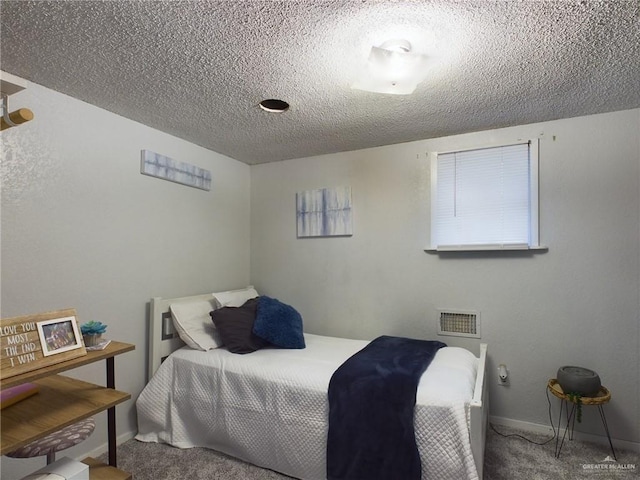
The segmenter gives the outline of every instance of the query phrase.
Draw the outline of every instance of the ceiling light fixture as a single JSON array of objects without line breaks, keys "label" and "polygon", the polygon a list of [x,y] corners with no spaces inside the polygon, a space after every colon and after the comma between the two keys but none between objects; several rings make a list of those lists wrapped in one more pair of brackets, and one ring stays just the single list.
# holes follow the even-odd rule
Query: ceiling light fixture
[{"label": "ceiling light fixture", "polygon": [[407,95],[413,93],[418,84],[427,77],[427,56],[413,52],[410,42],[402,39],[388,40],[378,47],[372,47],[365,69],[351,88],[378,93]]},{"label": "ceiling light fixture", "polygon": [[260,102],[259,105],[262,110],[272,113],[283,113],[289,109],[289,104],[283,100],[273,99],[267,99]]}]

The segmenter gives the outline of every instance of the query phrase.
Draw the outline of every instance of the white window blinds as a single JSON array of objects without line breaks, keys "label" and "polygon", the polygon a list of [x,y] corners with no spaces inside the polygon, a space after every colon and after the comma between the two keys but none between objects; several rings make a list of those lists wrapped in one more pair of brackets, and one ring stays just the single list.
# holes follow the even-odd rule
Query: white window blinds
[{"label": "white window blinds", "polygon": [[432,228],[431,237],[432,247],[439,250],[454,249],[501,249],[534,247],[538,245],[537,220],[537,144],[529,142],[519,144],[443,153],[439,153],[432,160]]}]

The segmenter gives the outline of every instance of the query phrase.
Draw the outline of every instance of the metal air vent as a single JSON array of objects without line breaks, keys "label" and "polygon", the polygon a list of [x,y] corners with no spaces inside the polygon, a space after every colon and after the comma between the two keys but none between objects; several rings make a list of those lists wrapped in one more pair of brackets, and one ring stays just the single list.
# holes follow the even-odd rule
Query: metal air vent
[{"label": "metal air vent", "polygon": [[449,310],[439,310],[438,327],[438,335],[457,336],[476,338],[480,338],[480,316],[479,312]]}]

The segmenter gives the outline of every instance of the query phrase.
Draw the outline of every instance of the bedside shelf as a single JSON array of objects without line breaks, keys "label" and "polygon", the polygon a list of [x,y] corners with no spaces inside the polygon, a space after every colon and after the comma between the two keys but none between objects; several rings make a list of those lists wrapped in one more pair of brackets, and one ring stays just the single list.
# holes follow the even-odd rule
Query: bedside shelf
[{"label": "bedside shelf", "polygon": [[[104,350],[92,351],[83,356],[4,379],[0,383],[0,390],[31,381],[39,386],[39,393],[0,410],[0,454],[4,455],[18,448],[67,426],[106,410],[108,414],[109,465],[105,465],[89,457],[82,462],[90,465],[90,480],[129,480],[131,475],[116,469],[115,406],[131,398],[131,394],[115,390],[114,356],[136,349],[134,345],[121,342],[112,341]],[[106,387],[60,375],[62,372],[102,360],[106,360]]]},{"label": "bedside shelf", "polygon": [[2,410],[1,415],[2,429],[0,454],[4,455],[37,439],[59,430],[78,421],[92,416],[131,398],[130,394],[63,376],[59,374],[34,381],[40,388],[39,393]]},{"label": "bedside shelf", "polygon": [[32,371],[0,380],[0,390],[28,382],[32,382],[37,379],[42,378],[69,370],[101,360],[108,359],[135,349],[135,345],[113,341],[103,350],[93,351],[88,351],[86,355],[48,366]]}]

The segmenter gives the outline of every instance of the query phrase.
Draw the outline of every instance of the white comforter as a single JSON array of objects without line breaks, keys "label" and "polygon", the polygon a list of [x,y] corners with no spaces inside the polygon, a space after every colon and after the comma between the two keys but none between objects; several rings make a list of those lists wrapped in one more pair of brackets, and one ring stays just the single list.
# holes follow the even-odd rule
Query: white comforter
[{"label": "white comforter", "polygon": [[[300,350],[266,349],[246,355],[232,354],[223,348],[202,352],[185,347],[173,353],[161,366],[137,399],[138,427],[137,440],[167,443],[180,448],[203,447],[214,449],[263,467],[306,480],[326,478],[326,445],[328,409],[327,390],[331,375],[345,360],[365,346],[368,342],[305,334],[307,348]],[[478,359],[462,348],[446,347],[438,351],[419,384],[415,413],[416,440],[421,455],[423,479],[456,480],[478,478],[468,435],[468,406],[472,397]]]}]

